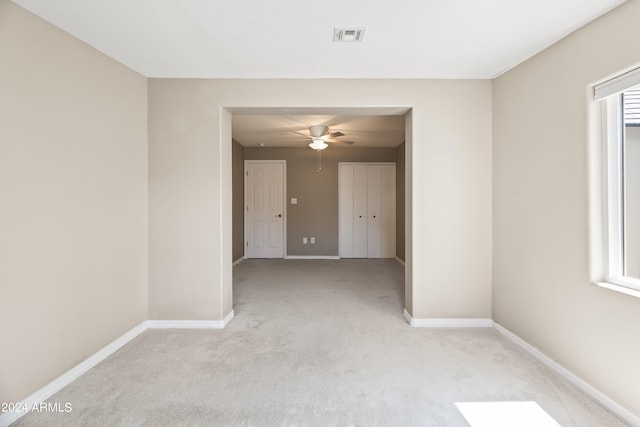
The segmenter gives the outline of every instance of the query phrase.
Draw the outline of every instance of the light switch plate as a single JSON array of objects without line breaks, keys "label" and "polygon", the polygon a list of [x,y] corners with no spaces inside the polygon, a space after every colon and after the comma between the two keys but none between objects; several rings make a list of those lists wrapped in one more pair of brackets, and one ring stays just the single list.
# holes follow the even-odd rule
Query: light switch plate
[{"label": "light switch plate", "polygon": [[291,204],[293,205],[297,205],[298,201],[298,199],[296,198],[291,198]]}]

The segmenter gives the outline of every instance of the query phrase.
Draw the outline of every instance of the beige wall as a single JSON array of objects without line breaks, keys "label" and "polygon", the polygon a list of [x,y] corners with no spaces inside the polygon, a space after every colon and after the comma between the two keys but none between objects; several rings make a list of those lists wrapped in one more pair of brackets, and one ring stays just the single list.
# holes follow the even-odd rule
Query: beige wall
[{"label": "beige wall", "polygon": [[235,261],[241,259],[244,255],[244,227],[243,223],[244,219],[244,177],[243,173],[244,169],[244,147],[233,139],[232,146],[232,179],[233,183],[232,196],[233,206],[232,210],[233,222],[233,228],[232,259]]},{"label": "beige wall", "polygon": [[640,26],[636,24],[640,13],[640,1],[630,1],[495,80],[493,94],[493,165],[494,282],[493,295],[494,319],[636,414],[640,412],[640,368],[640,300],[590,284],[588,208],[589,204],[588,157],[590,102],[590,85],[640,62],[640,51],[630,40],[640,40]]},{"label": "beige wall", "polygon": [[[413,165],[407,165],[408,179],[415,182],[415,191],[408,200],[412,207],[407,213],[407,227],[413,226],[413,248],[407,251],[417,263],[407,257],[407,284],[412,287],[413,304],[407,307],[416,318],[447,317],[491,317],[491,85],[490,81],[418,80],[263,80],[149,79],[150,232],[150,314],[152,318],[175,319],[220,319],[230,311],[231,277],[231,208],[231,138],[221,138],[231,120],[223,108],[282,107],[396,107],[411,108],[413,143],[406,151],[411,154]],[[460,117],[464,117],[464,126],[460,126]]]},{"label": "beige wall", "polygon": [[0,402],[18,402],[147,318],[147,92],[146,79],[6,0],[0,0],[0,262]]},{"label": "beige wall", "polygon": [[[367,149],[351,147],[336,147],[327,149],[322,152],[322,169],[317,173],[317,152],[308,148],[265,148],[245,147],[245,160],[287,160],[287,194],[285,198],[287,205],[286,223],[287,229],[287,255],[339,256],[338,209],[338,162],[396,162],[396,152],[395,148],[377,148]],[[302,245],[302,237],[316,237],[316,244]],[[292,197],[298,198],[298,204],[292,206],[289,202]]]},{"label": "beige wall", "polygon": [[404,261],[405,259],[405,187],[404,183],[405,169],[405,143],[401,143],[396,150],[396,233],[396,257]]}]

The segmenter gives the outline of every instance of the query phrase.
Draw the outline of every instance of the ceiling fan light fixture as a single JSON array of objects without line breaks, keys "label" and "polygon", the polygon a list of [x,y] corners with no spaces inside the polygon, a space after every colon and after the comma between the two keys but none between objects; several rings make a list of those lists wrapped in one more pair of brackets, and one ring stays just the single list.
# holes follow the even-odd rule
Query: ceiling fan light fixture
[{"label": "ceiling fan light fixture", "polygon": [[312,142],[309,145],[310,148],[320,151],[328,147],[328,144],[322,139],[318,138],[314,138]]}]

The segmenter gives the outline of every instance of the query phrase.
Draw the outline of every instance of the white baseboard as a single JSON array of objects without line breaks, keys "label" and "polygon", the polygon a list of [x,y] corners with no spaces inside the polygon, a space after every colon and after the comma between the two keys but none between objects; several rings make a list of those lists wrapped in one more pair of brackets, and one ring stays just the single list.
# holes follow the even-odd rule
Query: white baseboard
[{"label": "white baseboard", "polygon": [[640,418],[605,395],[573,373],[556,362],[541,351],[507,329],[497,323],[493,322],[494,328],[502,335],[520,347],[531,355],[542,364],[563,378],[599,404],[629,424],[635,426],[640,426]]},{"label": "white baseboard", "polygon": [[312,255],[288,255],[284,257],[286,258],[284,259],[313,259],[334,260],[338,260],[341,258],[338,256],[334,256]]},{"label": "white baseboard", "polygon": [[234,312],[233,310],[222,320],[151,320],[147,321],[149,329],[222,329],[234,318]]},{"label": "white baseboard", "polygon": [[245,260],[247,258],[243,256],[239,258],[232,263],[232,266],[235,266],[239,264]]},{"label": "white baseboard", "polygon": [[53,395],[107,358],[147,329],[147,322],[145,321],[130,330],[116,339],[82,362],[64,373],[19,403],[18,407],[27,409],[27,412],[10,412],[0,414],[0,426],[3,427],[7,426],[14,422],[27,413],[35,405],[45,401]]},{"label": "white baseboard", "polygon": [[234,318],[235,314],[234,310],[231,310],[225,317],[222,321],[223,323],[223,327],[226,327],[233,318]]},{"label": "white baseboard", "polygon": [[405,308],[403,314],[408,324],[413,327],[436,328],[489,328],[493,327],[493,322],[491,319],[477,318],[431,318],[417,319],[412,317]]},{"label": "white baseboard", "polygon": [[405,264],[405,261],[404,261],[398,257],[396,256],[395,258],[397,262],[399,262],[403,267],[407,266]]},{"label": "white baseboard", "polygon": [[407,308],[403,309],[403,315],[405,319],[410,326],[412,326],[413,317],[412,319],[412,317],[406,309]]}]

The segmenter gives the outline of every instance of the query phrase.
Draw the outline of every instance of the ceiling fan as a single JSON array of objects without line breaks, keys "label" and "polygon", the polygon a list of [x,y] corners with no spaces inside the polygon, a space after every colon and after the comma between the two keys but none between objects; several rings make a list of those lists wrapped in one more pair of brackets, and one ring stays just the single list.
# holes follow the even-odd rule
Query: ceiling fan
[{"label": "ceiling fan", "polygon": [[309,135],[298,132],[294,132],[305,137],[311,139],[312,143],[309,143],[309,147],[318,151],[322,150],[328,147],[328,143],[333,144],[341,144],[352,145],[355,141],[351,141],[335,139],[346,135],[341,132],[331,132],[327,125],[313,125],[308,127]]}]

